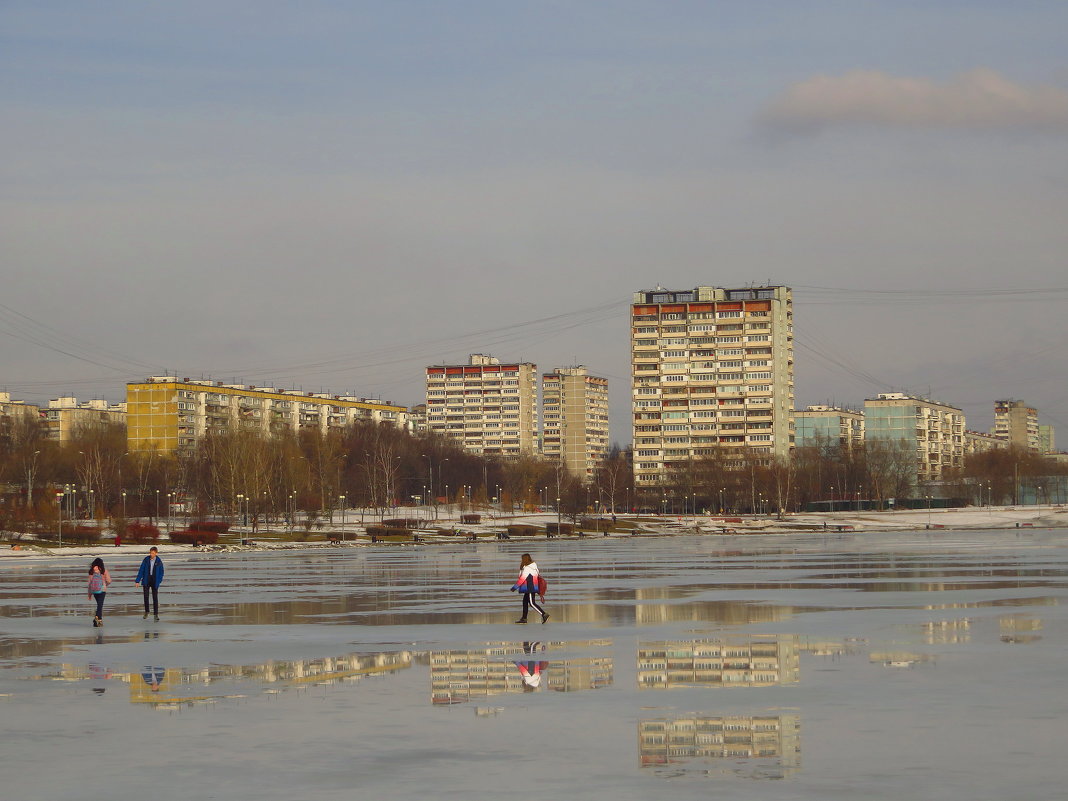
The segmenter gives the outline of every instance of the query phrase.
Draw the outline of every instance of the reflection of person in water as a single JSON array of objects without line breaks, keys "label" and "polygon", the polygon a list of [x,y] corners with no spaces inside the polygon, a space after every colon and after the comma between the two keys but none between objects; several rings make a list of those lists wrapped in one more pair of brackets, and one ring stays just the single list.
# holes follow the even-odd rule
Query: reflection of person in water
[{"label": "reflection of person in water", "polygon": [[[548,661],[540,660],[516,661],[515,663],[522,677],[524,692],[532,692],[540,686],[542,675],[549,665]],[[523,642],[524,653],[533,655],[545,650],[545,646],[538,642]]]},{"label": "reflection of person in water", "polygon": [[146,684],[149,686],[152,692],[159,692],[160,686],[164,680],[165,676],[165,669],[161,667],[155,667],[145,666],[141,675]]}]

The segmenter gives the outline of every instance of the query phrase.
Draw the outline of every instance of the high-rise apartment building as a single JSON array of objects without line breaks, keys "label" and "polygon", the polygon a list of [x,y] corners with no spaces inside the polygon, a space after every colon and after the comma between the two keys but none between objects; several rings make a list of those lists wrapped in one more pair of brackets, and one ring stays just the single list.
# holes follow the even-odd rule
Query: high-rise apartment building
[{"label": "high-rise apartment building", "polygon": [[898,443],[902,453],[915,459],[917,483],[940,480],[948,469],[963,467],[965,448],[965,417],[961,409],[945,404],[901,393],[881,393],[876,398],[865,400],[865,443]]},{"label": "high-rise apartment building", "polygon": [[1038,428],[1038,440],[1039,452],[1043,454],[1053,453],[1055,450],[1055,430],[1053,425],[1040,425]]},{"label": "high-rise apartment building", "polygon": [[209,380],[180,379],[169,376],[155,376],[144,382],[127,384],[127,437],[129,451],[157,450],[162,453],[188,452],[208,433],[240,429],[276,434],[286,431],[314,430],[324,432],[360,421],[380,422],[402,426],[406,424],[407,409],[403,406],[355,397],[305,393],[301,391],[220,383]]},{"label": "high-rise apartment building", "polygon": [[993,434],[1015,446],[1037,453],[1040,449],[1039,438],[1038,411],[1034,408],[1029,407],[1021,400],[995,400],[994,407],[994,425]]},{"label": "high-rise apartment building", "polygon": [[597,466],[607,453],[609,432],[608,419],[608,379],[589,375],[585,366],[556,368],[553,373],[542,375],[542,453],[545,458],[563,463],[569,473],[585,482],[592,480]]},{"label": "high-rise apartment building", "polygon": [[634,469],[635,485],[648,487],[667,480],[670,468],[721,452],[740,458],[745,452],[785,458],[793,446],[793,362],[792,291],[784,286],[732,289],[702,286],[681,291],[659,289],[635,293],[632,306],[631,351],[633,398]]},{"label": "high-rise apartment building", "polygon": [[850,451],[863,445],[864,437],[864,412],[825,405],[811,405],[802,410],[794,410],[795,436],[795,447],[828,446],[838,446],[844,451]]},{"label": "high-rise apartment building", "polygon": [[467,452],[513,458],[525,454],[533,455],[537,449],[537,403],[536,366],[532,363],[500,363],[498,359],[480,354],[472,354],[467,365],[437,365],[427,367],[427,422],[431,431],[454,438]]}]

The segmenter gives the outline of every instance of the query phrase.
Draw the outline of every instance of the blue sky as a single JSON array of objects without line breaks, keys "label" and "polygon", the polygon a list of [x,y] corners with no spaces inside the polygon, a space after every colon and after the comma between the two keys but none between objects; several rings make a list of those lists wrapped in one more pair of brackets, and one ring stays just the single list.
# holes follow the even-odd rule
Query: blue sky
[{"label": "blue sky", "polygon": [[797,287],[797,403],[857,403],[879,391],[908,389],[964,406],[971,428],[988,428],[994,398],[1023,397],[1068,436],[1064,307],[1068,154],[1068,7],[1060,3],[767,2],[587,3],[4,3],[0,3],[1,218],[0,259],[6,278],[0,314],[0,387],[33,401],[70,393],[121,400],[124,382],[158,371],[383,397],[410,405],[422,399],[422,367],[481,351],[550,368],[579,362],[612,379],[614,440],[629,442],[626,305],[633,291],[654,286],[741,285],[768,280]]}]

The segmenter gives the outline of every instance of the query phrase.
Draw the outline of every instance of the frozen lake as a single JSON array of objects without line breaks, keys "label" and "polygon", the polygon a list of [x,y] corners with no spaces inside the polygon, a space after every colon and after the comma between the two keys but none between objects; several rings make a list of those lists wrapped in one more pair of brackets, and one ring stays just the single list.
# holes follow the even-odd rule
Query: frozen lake
[{"label": "frozen lake", "polygon": [[[221,554],[167,553],[160,622],[142,620],[140,590],[131,583],[140,559],[101,551],[116,581],[106,601],[104,629],[94,629],[84,587],[88,558],[0,558],[0,787],[9,799],[415,799],[513,797],[622,799],[740,797],[751,799],[1049,799],[1063,797],[1068,733],[1068,535],[1062,530],[835,535],[630,537],[412,547],[380,546]],[[549,624],[516,625],[520,600],[508,591],[522,552],[530,550],[548,578]]]}]

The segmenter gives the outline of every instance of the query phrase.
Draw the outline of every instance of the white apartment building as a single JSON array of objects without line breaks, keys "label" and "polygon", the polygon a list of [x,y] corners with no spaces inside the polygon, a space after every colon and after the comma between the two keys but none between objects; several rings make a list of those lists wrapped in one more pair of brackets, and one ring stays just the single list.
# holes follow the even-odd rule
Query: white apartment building
[{"label": "white apartment building", "polygon": [[564,368],[555,368],[553,372],[542,376],[542,453],[546,459],[563,463],[569,473],[585,482],[591,481],[598,465],[607,454],[609,441],[608,392],[607,379],[590,375],[584,365]]},{"label": "white apartment building", "polygon": [[79,403],[76,397],[70,396],[49,400],[49,406],[42,412],[48,439],[59,442],[68,442],[75,432],[81,428],[113,424],[123,424],[127,422],[127,407],[125,403],[111,404],[102,399],[95,399]]},{"label": "white apartment building", "polygon": [[965,451],[965,416],[961,409],[942,403],[902,393],[881,393],[876,398],[865,400],[865,436],[867,442],[880,441],[900,442],[915,459],[917,483],[940,480],[948,469],[962,468]]},{"label": "white apartment building", "polygon": [[825,405],[809,405],[803,410],[794,410],[795,447],[819,446],[824,447],[831,445],[840,447],[844,451],[850,451],[863,445],[864,437],[864,415],[863,411]]},{"label": "white apartment building", "polygon": [[356,397],[306,393],[302,391],[223,383],[210,380],[179,379],[171,376],[153,376],[146,381],[127,384],[127,438],[130,451],[156,450],[162,453],[188,452],[208,433],[239,429],[255,430],[268,434],[311,429],[321,432],[341,428],[360,420],[406,426],[407,409],[403,406]]},{"label": "white apartment building", "polygon": [[427,423],[430,430],[454,438],[467,452],[511,458],[537,453],[537,408],[536,365],[530,362],[501,364],[498,359],[482,354],[473,354],[466,365],[434,365],[426,368],[427,386]]},{"label": "white apartment building", "polygon": [[965,456],[970,456],[986,452],[994,449],[1007,447],[1006,441],[989,433],[966,430],[964,435],[965,449]]},{"label": "white apartment building", "polygon": [[788,456],[793,445],[793,362],[792,291],[783,285],[736,289],[700,286],[690,290],[651,290],[635,293],[632,306],[631,351],[633,404],[634,470],[636,486],[649,486],[666,481],[670,466],[724,452],[741,457],[743,453],[765,454],[768,458]]}]

